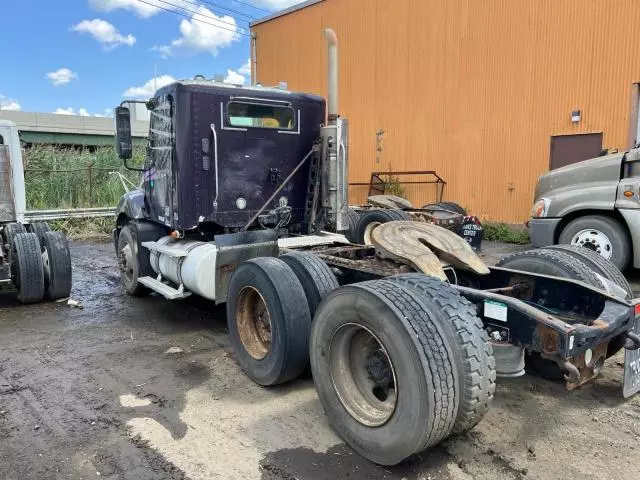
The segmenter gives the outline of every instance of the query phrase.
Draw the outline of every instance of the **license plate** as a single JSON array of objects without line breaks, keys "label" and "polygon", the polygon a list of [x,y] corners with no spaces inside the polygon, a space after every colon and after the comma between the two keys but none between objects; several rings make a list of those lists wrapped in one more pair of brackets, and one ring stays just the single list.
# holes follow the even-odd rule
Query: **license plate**
[{"label": "license plate", "polygon": [[[623,396],[627,398],[640,391],[640,349],[635,350],[625,350],[624,373]],[[640,317],[636,317],[635,333],[640,334]]]}]

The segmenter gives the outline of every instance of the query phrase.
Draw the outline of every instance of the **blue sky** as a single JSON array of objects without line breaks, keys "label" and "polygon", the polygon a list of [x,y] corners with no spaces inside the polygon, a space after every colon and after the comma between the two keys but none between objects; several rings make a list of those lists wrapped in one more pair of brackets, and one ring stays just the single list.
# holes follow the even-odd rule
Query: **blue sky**
[{"label": "blue sky", "polygon": [[[109,115],[112,108],[124,99],[146,97],[156,82],[159,86],[172,80],[202,74],[209,78],[219,73],[235,83],[248,80],[249,39],[241,33],[248,33],[248,21],[296,3],[300,0],[26,0],[2,1],[3,22],[0,31],[0,44],[4,46],[0,63],[0,108],[28,111]],[[154,6],[172,10],[166,12]],[[154,71],[158,77],[154,82]]]}]

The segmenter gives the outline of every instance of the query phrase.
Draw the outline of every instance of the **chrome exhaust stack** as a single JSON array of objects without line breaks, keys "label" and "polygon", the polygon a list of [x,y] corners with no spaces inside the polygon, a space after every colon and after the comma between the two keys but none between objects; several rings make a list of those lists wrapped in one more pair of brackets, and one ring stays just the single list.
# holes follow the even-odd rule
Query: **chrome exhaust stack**
[{"label": "chrome exhaust stack", "polygon": [[338,111],[338,43],[336,33],[331,29],[324,29],[324,35],[328,45],[328,80],[327,125],[321,129],[322,147],[322,206],[327,209],[329,227],[338,232],[348,230],[346,218],[348,206],[348,123],[346,119],[340,117]]}]

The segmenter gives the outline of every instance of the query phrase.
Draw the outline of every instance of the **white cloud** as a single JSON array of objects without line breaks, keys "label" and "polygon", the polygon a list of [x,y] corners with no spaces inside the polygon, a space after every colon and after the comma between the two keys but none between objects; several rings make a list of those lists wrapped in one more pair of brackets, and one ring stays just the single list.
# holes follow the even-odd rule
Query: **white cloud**
[{"label": "white cloud", "polygon": [[144,18],[148,18],[167,9],[172,10],[178,10],[181,8],[193,9],[195,1],[191,0],[189,1],[183,0],[171,0],[170,2],[159,0],[145,0],[144,2],[137,0],[89,0],[89,5],[95,10],[102,12],[109,12],[120,9],[130,10],[140,17]]},{"label": "white cloud", "polygon": [[240,74],[236,71],[229,69],[228,68],[227,73],[227,74],[223,81],[226,83],[234,84],[238,85],[244,84],[246,80],[244,76]]},{"label": "white cloud", "polygon": [[71,82],[72,80],[77,78],[77,74],[71,70],[67,68],[61,68],[56,71],[47,73],[46,76],[49,80],[51,80],[54,86],[58,86],[67,84]]},{"label": "white cloud", "polygon": [[304,0],[252,0],[251,3],[256,6],[259,7],[274,11],[281,10],[292,6]]},{"label": "white cloud", "polygon": [[241,66],[237,71],[242,75],[246,76],[250,76],[251,74],[251,63],[250,59],[247,59],[246,63]]},{"label": "white cloud", "polygon": [[73,115],[87,117],[91,116],[96,117],[101,117],[110,116],[111,109],[105,109],[105,114],[101,114],[97,113],[93,114],[89,113],[85,108],[81,107],[76,111],[72,106],[67,108],[58,108],[51,113],[61,115]]},{"label": "white cloud", "polygon": [[91,35],[100,43],[104,45],[105,49],[110,50],[122,45],[132,46],[136,42],[136,38],[132,35],[123,35],[111,24],[101,19],[97,19],[90,20],[84,20],[71,28],[72,31],[76,31],[80,33],[86,33]]},{"label": "white cloud", "polygon": [[227,15],[217,16],[205,7],[200,6],[196,7],[192,7],[197,13],[191,14],[191,20],[181,20],[179,29],[181,37],[172,41],[170,45],[159,46],[153,48],[167,57],[181,52],[190,53],[208,52],[215,56],[220,48],[228,47],[234,42],[240,39],[239,33],[245,31],[238,27],[235,18]]},{"label": "white cloud", "polygon": [[16,111],[21,110],[21,106],[16,100],[7,98],[4,96],[0,95],[0,110],[7,110]]},{"label": "white cloud", "polygon": [[227,70],[227,74],[223,81],[226,83],[241,85],[247,83],[247,76],[250,80],[251,70],[251,64],[249,58],[243,65],[236,70],[230,69]]},{"label": "white cloud", "polygon": [[123,97],[147,99],[152,97],[157,89],[172,83],[176,81],[176,79],[170,75],[162,75],[151,79],[141,86],[133,87],[128,88],[123,94]]}]

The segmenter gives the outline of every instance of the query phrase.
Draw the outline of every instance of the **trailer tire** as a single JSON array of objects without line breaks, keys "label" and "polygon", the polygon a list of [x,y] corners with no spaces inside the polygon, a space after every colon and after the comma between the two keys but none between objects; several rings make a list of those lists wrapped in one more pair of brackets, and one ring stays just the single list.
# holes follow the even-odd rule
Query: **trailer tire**
[{"label": "trailer tire", "polygon": [[375,210],[370,210],[360,216],[356,230],[356,241],[360,244],[370,244],[370,234],[372,230],[372,227],[392,221],[406,220],[406,214],[400,210],[382,209],[377,209]]},{"label": "trailer tire", "polygon": [[588,266],[593,270],[622,288],[626,293],[626,298],[629,299],[633,298],[633,292],[628,282],[622,273],[613,263],[589,248],[573,245],[560,244],[551,246],[543,247],[544,250],[556,250],[567,254],[579,260]]},{"label": "trailer tire", "polygon": [[264,386],[281,384],[297,378],[305,369],[309,361],[309,335],[311,319],[303,287],[292,269],[281,259],[269,257],[262,257],[243,262],[234,272],[229,283],[226,310],[230,340],[240,367],[255,382]]},{"label": "trailer tire", "polygon": [[344,286],[334,291],[320,304],[312,325],[310,345],[311,368],[317,392],[331,425],[344,441],[367,459],[382,465],[394,465],[444,439],[453,429],[459,401],[457,389],[459,373],[455,361],[456,351],[439,319],[440,310],[427,309],[414,292],[385,279]]},{"label": "trailer tire", "polygon": [[13,236],[14,281],[17,289],[17,297],[20,302],[25,303],[31,303],[43,300],[45,290],[44,283],[44,275],[41,251],[38,239],[35,233],[18,233]]},{"label": "trailer tire", "polygon": [[291,252],[280,257],[293,271],[303,287],[312,319],[320,302],[332,291],[339,287],[338,280],[328,265],[317,256],[308,252]]},{"label": "trailer tire", "polygon": [[27,233],[27,231],[24,225],[20,223],[10,223],[4,226],[4,237],[5,241],[9,246],[9,251],[13,252],[14,248],[14,238],[16,234]]},{"label": "trailer tire", "polygon": [[45,222],[35,222],[28,225],[27,228],[30,232],[35,233],[39,241],[42,243],[42,238],[44,233],[51,231],[49,224]]},{"label": "trailer tire", "polygon": [[[556,276],[558,277],[582,281],[601,289],[605,288],[603,284],[593,270],[581,260],[559,250],[541,249],[516,253],[506,257],[499,261],[496,266],[529,272]],[[550,380],[561,380],[565,375],[555,362],[541,357],[538,352],[529,352],[526,357],[526,366],[527,370],[543,378]]]},{"label": "trailer tire", "polygon": [[[616,219],[601,215],[590,215],[577,218],[567,224],[563,229],[559,236],[558,243],[563,244],[590,244],[596,249],[611,249],[610,261],[623,272],[628,267],[631,259],[632,246],[630,237],[628,233],[622,225]],[[590,234],[590,230],[597,235]]]},{"label": "trailer tire", "polygon": [[62,232],[44,231],[40,240],[44,270],[45,290],[45,298],[52,300],[69,297],[72,285],[72,271],[71,260],[67,238]]},{"label": "trailer tire", "polygon": [[475,307],[447,283],[422,274],[412,273],[389,278],[389,280],[417,293],[419,300],[428,303],[429,308],[439,309],[443,312],[438,318],[446,329],[452,342],[457,347],[460,376],[460,404],[453,429],[453,433],[462,433],[469,430],[479,423],[491,407],[495,391],[496,370],[492,347],[482,321],[477,315]]},{"label": "trailer tire", "polygon": [[130,226],[127,225],[122,228],[119,234],[117,242],[118,265],[120,269],[122,282],[126,292],[132,296],[144,296],[149,294],[150,290],[146,287],[138,282],[138,278],[142,277],[141,273],[140,258],[138,244],[134,237]]}]

